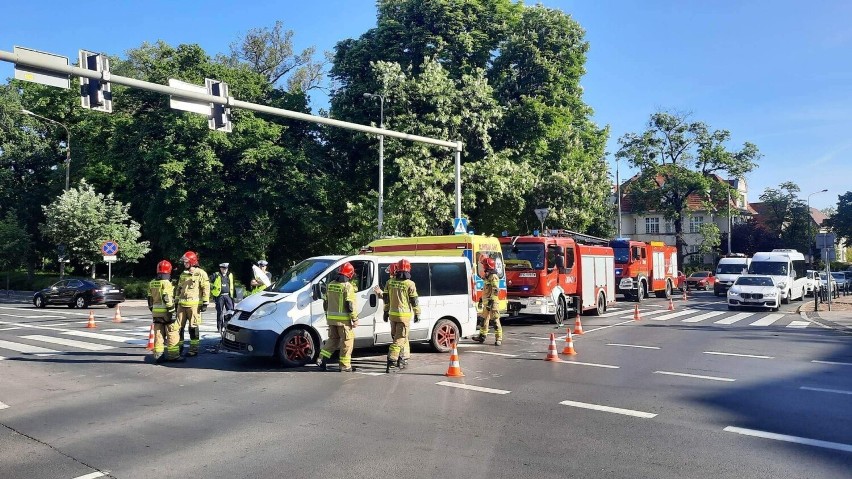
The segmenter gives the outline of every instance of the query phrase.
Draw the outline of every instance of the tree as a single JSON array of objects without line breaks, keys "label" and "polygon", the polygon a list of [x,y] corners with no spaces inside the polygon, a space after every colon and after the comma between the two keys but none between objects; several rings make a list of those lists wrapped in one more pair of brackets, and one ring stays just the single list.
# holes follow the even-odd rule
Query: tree
[{"label": "tree", "polygon": [[844,194],[839,196],[836,211],[828,220],[828,224],[840,238],[852,239],[852,191],[849,191]]},{"label": "tree", "polygon": [[124,262],[135,263],[150,250],[148,241],[140,241],[140,225],[131,218],[128,211],[130,207],[114,199],[112,193],[105,195],[98,193],[83,179],[78,186],[65,192],[49,205],[43,207],[45,213],[46,221],[42,227],[43,234],[55,243],[66,245],[67,254],[72,259],[90,266],[93,278],[95,273],[95,265],[101,258],[100,246],[104,241],[115,240],[120,246],[119,259]]},{"label": "tree", "polygon": [[809,224],[813,221],[807,209],[806,203],[798,198],[799,188],[794,182],[783,182],[777,188],[766,188],[759,198],[763,202],[764,222],[770,235],[780,241],[781,247],[795,249],[804,252],[810,252],[813,236],[816,232]]},{"label": "tree", "polygon": [[711,254],[716,254],[721,243],[720,228],[714,223],[702,223],[698,230],[703,240],[699,246],[699,251],[702,255]]},{"label": "tree", "polygon": [[24,228],[19,222],[13,212],[9,210],[4,218],[0,219],[0,271],[6,271],[6,289],[9,290],[9,272],[23,264],[28,255],[30,248],[30,237]]},{"label": "tree", "polygon": [[732,151],[727,149],[725,145],[730,139],[730,132],[723,130],[712,130],[703,122],[690,122],[687,115],[660,111],[651,115],[647,128],[642,134],[628,133],[619,139],[620,148],[616,154],[617,158],[626,160],[640,172],[629,182],[626,191],[638,211],[645,212],[654,211],[663,214],[665,218],[673,222],[679,262],[682,262],[685,247],[684,226],[690,214],[688,206],[690,198],[699,197],[704,209],[716,214],[724,206],[729,190],[734,197],[736,193],[727,182],[721,181],[718,175],[723,173],[730,178],[740,178],[754,169],[760,156],[757,147],[747,141],[740,150]]},{"label": "tree", "polygon": [[767,229],[754,219],[751,219],[745,222],[733,225],[731,243],[732,241],[732,251],[745,254],[750,256],[757,252],[764,251],[770,251],[773,249],[782,247],[778,238],[774,238]]}]

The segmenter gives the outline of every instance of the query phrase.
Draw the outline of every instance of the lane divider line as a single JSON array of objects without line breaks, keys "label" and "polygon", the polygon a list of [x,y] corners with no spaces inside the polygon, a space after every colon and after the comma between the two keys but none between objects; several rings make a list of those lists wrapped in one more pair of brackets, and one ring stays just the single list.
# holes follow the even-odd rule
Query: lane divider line
[{"label": "lane divider line", "polygon": [[97,478],[106,476],[106,473],[100,472],[101,471],[98,471],[91,473],[81,476],[72,479],[97,479]]},{"label": "lane divider line", "polygon": [[0,410],[5,409],[10,407],[10,406],[2,402],[0,402]]},{"label": "lane divider line", "polygon": [[758,355],[743,354],[712,351],[704,351],[703,354],[717,355],[726,356],[741,357],[763,359],[775,359],[772,356]]},{"label": "lane divider line", "polygon": [[596,331],[609,328],[631,323],[635,322],[632,319],[618,323],[606,326],[596,327],[598,328],[586,329],[585,332],[587,334]]},{"label": "lane divider line", "polygon": [[658,350],[662,349],[659,347],[653,346],[633,345],[629,344],[611,343],[606,344],[609,346],[626,347],[634,348],[649,349]]},{"label": "lane divider line", "polygon": [[435,384],[437,385],[444,386],[486,393],[496,394],[503,395],[508,394],[512,391],[481,387],[477,386],[458,383],[454,383],[445,381],[441,381]]},{"label": "lane divider line", "polygon": [[564,364],[570,364],[588,366],[603,368],[615,369],[619,369],[621,367],[617,366],[604,364],[590,363],[576,361],[570,360],[560,360],[559,363]]},{"label": "lane divider line", "polygon": [[693,378],[711,380],[729,382],[736,381],[732,378],[716,377],[712,376],[696,375],[691,374],[674,372],[664,371],[655,371],[654,374],[658,374],[676,376]]},{"label": "lane divider line", "polygon": [[501,353],[485,351],[474,350],[469,352],[472,353],[497,356],[506,357],[518,357],[518,355],[513,354]]},{"label": "lane divider line", "polygon": [[648,419],[656,417],[657,414],[633,410],[618,408],[608,406],[565,400],[558,404],[574,407],[600,411],[613,413]]},{"label": "lane divider line", "polygon": [[794,443],[848,452],[852,452],[852,445],[813,439],[774,433],[769,432],[731,426],[722,429],[727,432],[731,432],[743,435]]},{"label": "lane divider line", "polygon": [[803,386],[799,388],[803,390],[822,392],[852,395],[852,391],[837,390],[833,389],[818,388],[812,387]]},{"label": "lane divider line", "polygon": [[810,361],[813,363],[824,364],[833,365],[852,366],[852,363],[839,362],[829,361],[815,360]]}]

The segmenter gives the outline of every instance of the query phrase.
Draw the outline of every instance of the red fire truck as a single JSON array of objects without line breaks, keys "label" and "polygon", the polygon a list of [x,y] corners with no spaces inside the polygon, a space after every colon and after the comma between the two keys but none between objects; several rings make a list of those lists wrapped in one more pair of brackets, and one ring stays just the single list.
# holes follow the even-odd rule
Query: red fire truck
[{"label": "red fire truck", "polygon": [[655,293],[658,298],[670,298],[677,279],[677,252],[676,247],[666,245],[662,242],[653,241],[649,243],[631,240],[627,238],[619,238],[611,241],[610,245],[615,252],[615,278],[617,282],[617,292],[638,302],[648,297],[651,292]]},{"label": "red fire truck", "polygon": [[508,310],[509,315],[527,314],[551,316],[555,323],[561,325],[569,317],[578,311],[599,315],[605,313],[607,306],[615,302],[614,255],[606,240],[564,230],[552,230],[543,235],[504,237],[500,238],[507,280]]}]

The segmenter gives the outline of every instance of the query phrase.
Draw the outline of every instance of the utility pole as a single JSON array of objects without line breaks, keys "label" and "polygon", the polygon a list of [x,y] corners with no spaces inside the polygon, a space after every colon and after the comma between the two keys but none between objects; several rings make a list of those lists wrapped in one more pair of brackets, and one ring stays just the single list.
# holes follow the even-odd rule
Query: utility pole
[{"label": "utility pole", "polygon": [[727,213],[728,227],[727,251],[729,257],[732,253],[731,243],[732,229],[731,204],[730,185],[727,191],[727,197],[728,215]]},{"label": "utility pole", "polygon": [[616,183],[617,205],[618,213],[617,220],[618,238],[622,237],[622,219],[621,196],[620,188],[619,165],[619,160],[616,156]]}]

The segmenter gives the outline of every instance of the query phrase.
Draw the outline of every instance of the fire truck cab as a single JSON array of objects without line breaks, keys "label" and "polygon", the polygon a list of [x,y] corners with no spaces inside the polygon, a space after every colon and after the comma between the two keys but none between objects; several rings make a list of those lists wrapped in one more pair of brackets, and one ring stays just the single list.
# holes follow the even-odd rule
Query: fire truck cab
[{"label": "fire truck cab", "polygon": [[666,245],[662,242],[653,241],[649,243],[631,240],[627,238],[619,238],[611,241],[610,245],[614,251],[615,257],[615,277],[617,282],[617,293],[622,294],[627,299],[633,299],[638,302],[648,297],[652,291],[659,298],[671,298],[677,275],[677,252],[676,247]]},{"label": "fire truck cab", "polygon": [[510,315],[526,314],[551,316],[555,324],[563,324],[568,317],[578,312],[590,312],[597,315],[603,314],[615,300],[614,256],[612,248],[606,246],[606,240],[564,230],[552,230],[540,236],[536,235],[505,237],[500,238],[507,279],[508,311]]}]

